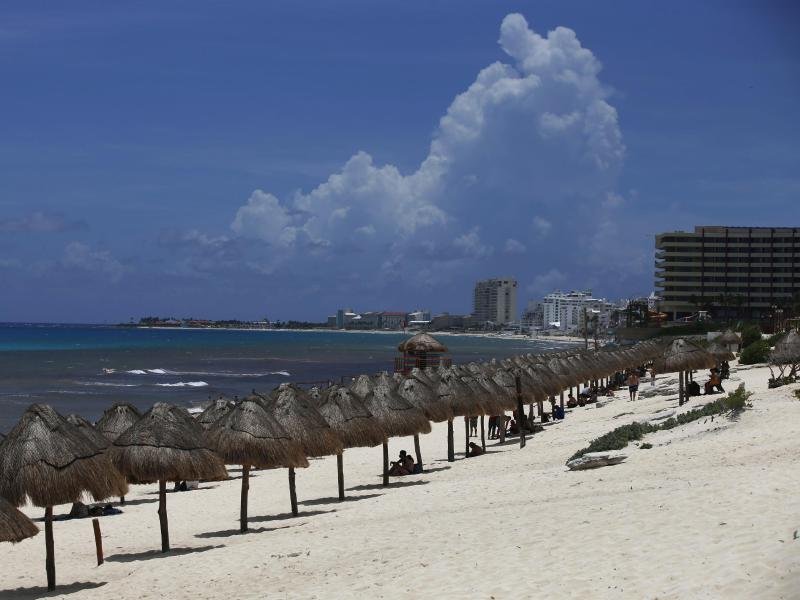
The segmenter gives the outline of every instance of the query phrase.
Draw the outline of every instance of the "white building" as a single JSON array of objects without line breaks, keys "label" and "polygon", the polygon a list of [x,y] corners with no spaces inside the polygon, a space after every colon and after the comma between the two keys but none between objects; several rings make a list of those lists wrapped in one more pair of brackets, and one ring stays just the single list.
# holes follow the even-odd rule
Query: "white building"
[{"label": "white building", "polygon": [[479,323],[491,322],[496,325],[504,325],[517,321],[517,281],[509,277],[478,281],[475,285],[473,303],[473,315]]},{"label": "white building", "polygon": [[591,321],[596,320],[600,330],[608,328],[615,305],[605,299],[593,297],[591,290],[584,291],[574,291],[566,293],[559,291],[546,295],[542,303],[542,313],[544,328],[549,329],[558,329],[565,332],[581,332],[584,328],[584,315]]},{"label": "white building", "polygon": [[521,326],[524,331],[531,331],[535,329],[544,329],[544,321],[543,302],[529,301],[527,307],[523,312],[521,318]]}]

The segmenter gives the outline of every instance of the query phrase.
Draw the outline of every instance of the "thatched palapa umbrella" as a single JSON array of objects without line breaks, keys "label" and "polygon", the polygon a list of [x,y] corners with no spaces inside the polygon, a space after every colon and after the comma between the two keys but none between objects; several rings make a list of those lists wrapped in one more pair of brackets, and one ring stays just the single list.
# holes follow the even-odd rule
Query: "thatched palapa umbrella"
[{"label": "thatched palapa umbrella", "polygon": [[45,508],[46,569],[48,589],[55,589],[55,566],[53,536],[53,505],[79,502],[87,493],[98,501],[113,495],[124,495],[127,484],[110,463],[106,453],[87,438],[82,432],[49,406],[34,403],[24,414],[3,442],[0,454],[0,495],[16,506],[23,505],[28,498],[32,504]]},{"label": "thatched palapa umbrella", "polygon": [[106,410],[100,419],[96,423],[95,428],[112,443],[124,432],[141,418],[141,414],[139,410],[131,404],[125,403],[119,403]]},{"label": "thatched palapa umbrella", "polygon": [[715,338],[715,341],[728,347],[728,349],[734,352],[738,351],[740,347],[741,343],[741,339],[740,335],[729,329],[720,335]]},{"label": "thatched palapa umbrella", "polygon": [[203,430],[184,409],[164,403],[156,403],[142,418],[117,438],[109,452],[117,469],[132,481],[147,483],[159,481],[159,515],[163,553],[170,549],[168,521],[166,506],[166,482],[186,480],[220,480],[228,477],[223,463],[202,438]]},{"label": "thatched palapa umbrella", "polygon": [[[441,422],[452,420],[454,415],[451,408],[445,403],[440,400],[434,383],[426,384],[425,381],[430,381],[420,369],[414,368],[408,378],[399,373],[393,374],[398,386],[397,393],[413,406],[421,410],[428,421],[433,422]],[[419,433],[415,433],[413,437],[417,464],[423,469],[423,461],[419,439]]]},{"label": "thatched palapa umbrella", "polygon": [[735,355],[725,346],[714,341],[705,349],[719,361],[729,361],[735,359]]},{"label": "thatched palapa umbrella", "polygon": [[88,420],[81,416],[74,413],[66,417],[67,421],[74,425],[97,446],[103,449],[108,448],[110,444],[109,440],[94,428]]},{"label": "thatched palapa umbrella", "polygon": [[302,447],[284,428],[276,419],[272,410],[268,408],[262,398],[254,395],[246,398],[210,426],[204,435],[208,443],[228,464],[242,464],[242,479],[240,509],[240,531],[247,531],[249,479],[250,468],[284,468],[307,467],[308,463]]},{"label": "thatched palapa umbrella", "polygon": [[231,400],[221,396],[210,403],[199,415],[196,419],[203,429],[208,429],[211,425],[229,413],[236,404]]},{"label": "thatched palapa umbrella", "polygon": [[[315,406],[332,429],[338,433],[342,440],[344,448],[363,447],[374,447],[380,445],[386,441],[386,432],[360,399],[343,386],[334,385],[318,392],[314,400]],[[337,471],[339,500],[344,500],[343,451],[337,454]]]},{"label": "thatched palapa umbrella", "polygon": [[[329,425],[313,405],[310,396],[302,389],[286,382],[274,390],[268,398],[262,396],[275,417],[293,439],[301,445],[306,456],[311,457],[319,457],[339,454],[343,449],[342,439]],[[294,467],[289,466],[289,477],[290,498],[292,514],[297,516],[298,510]]]},{"label": "thatched palapa umbrella", "polygon": [[678,338],[668,345],[661,355],[654,360],[654,367],[656,371],[662,373],[679,372],[679,406],[689,400],[686,391],[686,371],[716,367],[716,358],[705,350],[683,338]]},{"label": "thatched palapa umbrella", "polygon": [[7,542],[16,543],[28,538],[32,537],[39,533],[38,527],[24,514],[2,497],[0,497],[0,542]]},{"label": "thatched palapa umbrella", "polygon": [[[366,407],[383,428],[388,437],[412,436],[419,433],[427,433],[431,432],[431,427],[423,412],[404,399],[397,391],[397,385],[386,373],[382,373],[372,378],[366,375],[359,376],[350,387],[350,391],[363,400]],[[388,441],[383,441],[383,485],[389,485],[388,472],[389,468],[388,451]]]}]

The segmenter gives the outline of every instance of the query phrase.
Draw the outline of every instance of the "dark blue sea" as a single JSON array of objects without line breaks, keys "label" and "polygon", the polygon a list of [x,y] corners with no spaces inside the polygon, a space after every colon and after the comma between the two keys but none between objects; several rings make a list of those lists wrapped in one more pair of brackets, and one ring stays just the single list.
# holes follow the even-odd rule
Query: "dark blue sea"
[{"label": "dark blue sea", "polygon": [[[7,432],[29,404],[48,403],[62,414],[77,413],[91,420],[97,419],[107,407],[116,402],[129,402],[145,410],[158,400],[195,407],[218,395],[241,396],[256,390],[267,393],[282,382],[319,382],[392,369],[397,346],[409,334],[320,331],[257,331],[186,329],[151,329],[101,326],[0,324],[0,431]],[[536,353],[557,347],[555,342],[490,337],[448,335],[440,337],[455,362],[500,358],[524,352]]]}]

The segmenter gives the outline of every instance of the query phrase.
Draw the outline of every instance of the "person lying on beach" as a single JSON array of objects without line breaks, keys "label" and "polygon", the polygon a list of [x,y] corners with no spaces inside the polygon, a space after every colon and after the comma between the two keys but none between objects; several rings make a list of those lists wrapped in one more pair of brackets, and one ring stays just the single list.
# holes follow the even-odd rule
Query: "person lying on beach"
[{"label": "person lying on beach", "polygon": [[[394,476],[408,475],[413,473],[413,459],[407,454],[405,450],[401,450],[399,454],[399,460],[391,462],[391,465],[388,474]],[[408,469],[408,462],[409,458],[411,462],[411,469]]]},{"label": "person lying on beach", "polygon": [[468,457],[473,457],[478,456],[484,453],[484,451],[482,447],[473,442],[469,442],[469,448],[466,455]]}]

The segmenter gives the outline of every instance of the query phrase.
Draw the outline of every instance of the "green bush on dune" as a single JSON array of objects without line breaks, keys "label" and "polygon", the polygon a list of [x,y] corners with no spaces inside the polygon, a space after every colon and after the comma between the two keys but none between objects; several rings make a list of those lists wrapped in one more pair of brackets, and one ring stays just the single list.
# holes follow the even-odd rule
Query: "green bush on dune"
[{"label": "green bush on dune", "polygon": [[762,332],[759,326],[754,324],[746,325],[741,329],[741,344],[742,348],[749,346],[755,342],[762,340]]},{"label": "green bush on dune", "polygon": [[740,354],[739,361],[742,364],[749,365],[767,362],[769,358],[770,350],[770,344],[765,340],[758,340],[745,347]]},{"label": "green bush on dune", "polygon": [[570,457],[567,462],[592,452],[603,452],[624,449],[630,441],[640,441],[645,434],[663,430],[669,430],[675,427],[706,417],[711,417],[722,414],[727,414],[732,418],[737,418],[742,411],[749,406],[748,399],[752,394],[745,391],[744,386],[740,385],[737,389],[726,396],[692,410],[670,418],[659,424],[655,424],[636,422],[616,428],[608,433],[592,441],[589,446],[580,450]]}]

